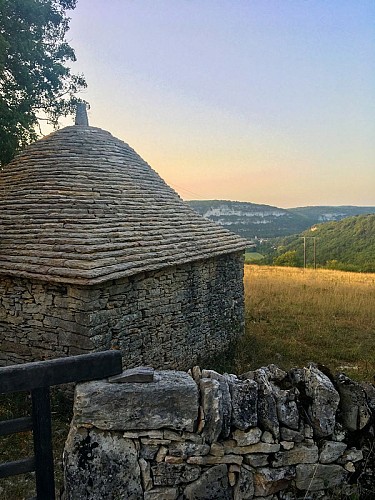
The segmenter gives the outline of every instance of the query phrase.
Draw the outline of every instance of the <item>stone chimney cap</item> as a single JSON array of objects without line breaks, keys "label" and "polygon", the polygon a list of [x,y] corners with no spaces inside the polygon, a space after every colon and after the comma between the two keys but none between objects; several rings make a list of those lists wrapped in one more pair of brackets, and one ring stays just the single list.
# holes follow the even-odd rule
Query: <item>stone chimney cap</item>
[{"label": "stone chimney cap", "polygon": [[87,112],[87,107],[85,102],[78,102],[76,108],[76,109],[75,125],[85,126],[89,126]]}]

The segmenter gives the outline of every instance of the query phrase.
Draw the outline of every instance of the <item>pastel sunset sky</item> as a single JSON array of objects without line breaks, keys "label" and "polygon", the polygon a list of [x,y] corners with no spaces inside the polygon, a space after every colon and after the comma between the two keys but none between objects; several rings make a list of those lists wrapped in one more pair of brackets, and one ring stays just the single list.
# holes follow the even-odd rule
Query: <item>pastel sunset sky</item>
[{"label": "pastel sunset sky", "polygon": [[131,145],[184,199],[220,199],[246,201],[286,207],[313,205],[375,205],[375,1],[371,0],[79,0],[76,9],[70,13],[71,21],[67,38],[78,56],[72,70],[84,73],[89,87],[81,96],[90,103],[89,119],[91,125],[105,129]]}]

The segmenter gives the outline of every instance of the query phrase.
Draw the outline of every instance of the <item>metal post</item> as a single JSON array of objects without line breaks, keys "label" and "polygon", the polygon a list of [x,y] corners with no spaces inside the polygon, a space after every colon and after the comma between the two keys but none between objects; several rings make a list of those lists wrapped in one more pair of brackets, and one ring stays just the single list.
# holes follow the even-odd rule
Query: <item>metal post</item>
[{"label": "metal post", "polygon": [[314,236],[313,241],[313,245],[314,261],[314,269],[316,269],[316,239]]},{"label": "metal post", "polygon": [[35,460],[36,482],[37,500],[55,500],[54,466],[53,462],[52,443],[51,417],[50,400],[50,394],[49,387],[42,387],[31,390],[32,404],[33,432]]},{"label": "metal post", "polygon": [[304,270],[306,267],[306,238],[304,235],[303,239],[304,243]]}]

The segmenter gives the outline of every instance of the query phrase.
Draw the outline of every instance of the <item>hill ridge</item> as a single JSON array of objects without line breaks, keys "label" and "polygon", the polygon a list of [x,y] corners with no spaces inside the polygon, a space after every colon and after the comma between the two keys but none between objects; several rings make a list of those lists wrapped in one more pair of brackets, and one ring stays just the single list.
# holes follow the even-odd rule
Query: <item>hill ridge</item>
[{"label": "hill ridge", "polygon": [[201,215],[219,224],[249,240],[286,236],[299,233],[316,224],[329,221],[336,221],[356,215],[367,214],[375,214],[375,207],[346,205],[332,206],[326,205],[322,206],[318,205],[285,209],[270,205],[247,202],[224,200],[191,200],[186,202]]}]

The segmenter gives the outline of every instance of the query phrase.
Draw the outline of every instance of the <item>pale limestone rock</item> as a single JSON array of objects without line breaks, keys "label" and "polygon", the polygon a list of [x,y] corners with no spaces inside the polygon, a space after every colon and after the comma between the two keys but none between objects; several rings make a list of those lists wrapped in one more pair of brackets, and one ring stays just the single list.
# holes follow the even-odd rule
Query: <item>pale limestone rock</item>
[{"label": "pale limestone rock", "polygon": [[297,431],[299,428],[299,422],[300,418],[298,408],[296,402],[296,392],[298,392],[296,388],[291,389],[287,390],[282,390],[274,386],[273,386],[276,399],[277,412],[279,423]]},{"label": "pale limestone rock", "polygon": [[268,454],[249,454],[244,456],[244,463],[252,467],[258,468],[259,467],[263,467],[269,465],[268,458]]},{"label": "pale limestone rock", "polygon": [[216,441],[222,431],[223,419],[220,385],[217,380],[206,378],[202,378],[200,381],[200,387],[205,423],[202,431],[202,435],[207,443],[211,444],[212,442]]},{"label": "pale limestone rock", "polygon": [[268,431],[264,431],[261,437],[261,440],[262,442],[270,444],[275,442],[272,434]]},{"label": "pale limestone rock", "polygon": [[[199,444],[203,444],[204,442],[204,440],[202,436],[196,433],[184,432],[182,432],[181,437],[186,441],[190,441]],[[174,441],[174,439],[171,439],[171,441]]]},{"label": "pale limestone rock", "polygon": [[227,379],[225,376],[220,374],[213,370],[202,370],[202,378],[210,378],[218,381],[220,385],[221,395],[222,419],[222,429],[221,434],[223,438],[227,438],[230,433],[231,427],[232,407],[231,396]]},{"label": "pale limestone rock", "polygon": [[144,445],[153,446],[168,445],[172,442],[171,441],[163,439],[157,439],[145,437],[141,437],[143,438],[140,438],[140,442]]},{"label": "pale limestone rock", "polygon": [[298,442],[302,442],[304,439],[304,435],[300,432],[284,427],[280,427],[280,436],[282,440],[287,441],[292,441],[298,443]]},{"label": "pale limestone rock", "polygon": [[304,430],[304,435],[306,439],[313,439],[314,435],[314,430],[310,425],[306,424],[305,423]]},{"label": "pale limestone rock", "polygon": [[246,431],[251,427],[256,427],[258,423],[257,409],[258,389],[256,382],[252,380],[248,379],[242,381],[233,376],[227,377],[232,403],[232,425],[238,429]]},{"label": "pale limestone rock", "polygon": [[331,441],[324,441],[321,447],[319,459],[319,462],[323,464],[328,464],[334,462],[343,454],[347,447],[346,443],[341,442]]},{"label": "pale limestone rock", "polygon": [[178,497],[178,489],[176,488],[158,488],[151,490],[144,493],[144,500],[176,500]]},{"label": "pale limestone rock", "polygon": [[183,436],[179,433],[175,431],[172,431],[168,429],[165,429],[163,432],[163,437],[165,440],[174,441],[182,441],[184,440]]},{"label": "pale limestone rock", "polygon": [[332,440],[340,442],[344,441],[346,438],[347,432],[339,422],[336,422],[336,423],[333,435],[332,436]]},{"label": "pale limestone rock", "polygon": [[260,442],[253,445],[245,446],[242,447],[229,445],[224,442],[224,447],[225,453],[238,454],[242,454],[267,453],[277,453],[280,449],[280,444],[272,444]]},{"label": "pale limestone rock", "polygon": [[201,378],[202,374],[201,370],[199,366],[194,366],[191,371],[192,373],[192,377],[198,386]]},{"label": "pale limestone rock", "polygon": [[243,461],[243,457],[239,455],[234,455],[228,454],[221,457],[212,456],[210,455],[202,457],[200,456],[194,456],[190,457],[186,460],[188,464],[203,465],[231,464],[236,464],[241,465]]},{"label": "pale limestone rock", "polygon": [[186,487],[184,491],[184,497],[188,500],[231,500],[232,496],[230,487],[228,483],[227,467],[224,465],[218,465],[209,469],[200,476],[197,480]]},{"label": "pale limestone rock", "polygon": [[236,473],[231,471],[229,471],[228,474],[228,481],[230,486],[233,487],[236,483]]},{"label": "pale limestone rock", "polygon": [[260,368],[264,370],[266,374],[268,379],[271,381],[275,381],[280,382],[284,380],[287,376],[287,372],[284,371],[274,364],[270,364],[270,365]]},{"label": "pale limestone rock", "polygon": [[214,456],[218,456],[220,457],[224,456],[224,448],[223,444],[216,442],[215,442],[211,445],[209,454]]},{"label": "pale limestone rock", "polygon": [[152,479],[151,476],[151,468],[149,462],[148,462],[142,458],[141,457],[138,461],[141,473],[141,477],[142,485],[144,491],[148,491],[152,489],[153,485]]},{"label": "pale limestone rock", "polygon": [[169,446],[169,455],[174,456],[178,456],[184,458],[184,459],[190,456],[200,455],[202,456],[207,455],[210,451],[210,445],[206,444],[198,444],[191,442],[182,442],[180,443],[174,443]]},{"label": "pale limestone rock", "polygon": [[100,498],[111,498],[112,492],[116,491],[119,496],[131,500],[137,500],[142,497],[141,474],[134,442],[123,438],[120,433],[104,433],[95,429],[76,428],[72,426],[65,445],[64,456],[65,490],[66,500],[77,500],[81,498],[89,500],[96,500]]},{"label": "pale limestone rock", "polygon": [[182,430],[193,431],[198,412],[198,390],[196,384],[187,373],[174,371],[160,371],[154,373],[155,381],[144,384],[131,383],[121,384],[110,384],[105,381],[97,381],[77,384],[74,408],[74,419],[76,424],[92,424],[96,427],[107,430],[126,430],[159,429],[166,427],[175,430]]},{"label": "pale limestone rock", "polygon": [[165,464],[166,463],[173,464],[180,464],[184,462],[184,459],[181,457],[166,455],[164,459]]},{"label": "pale limestone rock", "polygon": [[200,467],[192,465],[186,464],[170,464],[163,462],[151,467],[154,485],[157,486],[176,486],[180,484],[187,483],[195,480],[199,477],[200,473]]},{"label": "pale limestone rock", "polygon": [[351,473],[354,473],[355,471],[356,470],[354,465],[353,462],[347,462],[344,466],[345,470]]},{"label": "pale limestone rock", "polygon": [[239,376],[238,378],[242,380],[249,379],[254,380],[254,371],[252,370],[247,372],[246,372],[240,375]]},{"label": "pale limestone rock", "polygon": [[359,450],[355,448],[351,448],[351,449],[345,451],[340,459],[338,459],[338,463],[342,464],[348,461],[355,462],[362,460],[363,460],[363,451],[359,449]]},{"label": "pale limestone rock", "polygon": [[283,450],[291,450],[295,445],[295,443],[291,441],[282,441],[281,440],[280,445]]},{"label": "pale limestone rock", "polygon": [[371,411],[367,403],[367,397],[364,388],[358,383],[353,381],[343,374],[339,374],[335,379],[336,386],[340,396],[340,419],[345,428],[352,432],[363,429],[369,422],[371,418]]},{"label": "pale limestone rock", "polygon": [[168,448],[164,446],[160,446],[160,447],[156,455],[156,457],[155,459],[157,463],[159,463],[163,462],[168,452]]},{"label": "pale limestone rock", "polygon": [[254,375],[256,381],[258,385],[258,402],[257,409],[259,425],[263,429],[271,432],[275,439],[279,439],[280,435],[276,400],[273,387],[267,376],[267,370],[260,368],[262,369],[255,370]]},{"label": "pale limestone rock", "polygon": [[133,382],[140,383],[148,383],[154,381],[154,368],[150,367],[139,366],[139,367],[132,368],[125,370],[120,374],[108,378],[108,383],[129,383]]},{"label": "pale limestone rock", "polygon": [[197,433],[200,434],[201,434],[204,428],[205,424],[205,416],[204,411],[202,406],[200,405],[198,409],[198,414],[197,429]]},{"label": "pale limestone rock", "polygon": [[241,466],[238,480],[235,486],[233,494],[233,500],[249,500],[253,498],[254,492],[254,484],[253,473],[245,466]]},{"label": "pale limestone rock", "polygon": [[140,458],[143,458],[147,460],[154,460],[155,457],[159,449],[159,446],[141,445],[140,448],[139,454]]},{"label": "pale limestone rock", "polygon": [[238,465],[236,464],[233,464],[229,465],[229,471],[231,472],[235,472],[239,473],[241,469],[242,468]]},{"label": "pale limestone rock", "polygon": [[257,427],[253,427],[255,428],[252,428],[248,431],[244,431],[237,429],[234,431],[233,436],[234,440],[236,441],[238,446],[245,446],[255,444],[259,442],[262,434],[262,430]]},{"label": "pale limestone rock", "polygon": [[151,430],[147,430],[145,431],[140,431],[136,432],[132,431],[127,431],[123,433],[123,437],[129,439],[136,439],[144,437],[146,438],[159,439],[163,439],[163,431]]},{"label": "pale limestone rock", "polygon": [[295,483],[297,488],[300,490],[317,491],[338,486],[346,480],[347,474],[343,467],[335,464],[330,464],[326,465],[320,464],[298,464],[296,467],[296,479]]},{"label": "pale limestone rock", "polygon": [[266,467],[267,468],[259,468],[254,475],[255,496],[260,496],[264,497],[268,495],[272,495],[279,491],[287,488],[291,482],[295,477],[295,467],[287,467],[275,469],[270,468]]},{"label": "pale limestone rock", "polygon": [[299,390],[301,394],[309,403],[306,408],[309,419],[314,430],[314,434],[318,437],[324,437],[332,434],[335,426],[335,418],[340,398],[338,393],[329,378],[319,370],[312,364],[308,368],[298,369],[292,369],[289,373],[292,380]]},{"label": "pale limestone rock", "polygon": [[297,444],[290,450],[280,452],[275,454],[275,460],[271,462],[273,467],[279,467],[293,465],[301,463],[316,463],[318,460],[318,449],[316,445],[310,446],[306,446],[303,444]]}]

